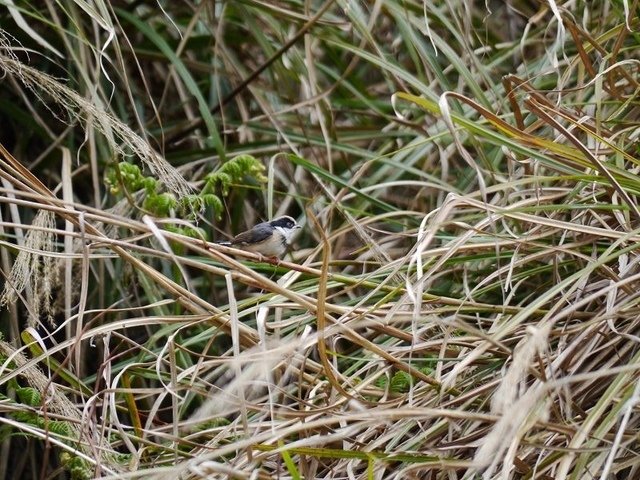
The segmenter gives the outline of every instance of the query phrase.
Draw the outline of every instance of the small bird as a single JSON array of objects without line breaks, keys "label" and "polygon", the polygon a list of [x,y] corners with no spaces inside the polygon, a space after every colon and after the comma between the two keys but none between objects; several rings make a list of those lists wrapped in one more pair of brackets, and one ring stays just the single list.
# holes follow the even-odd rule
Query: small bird
[{"label": "small bird", "polygon": [[221,245],[230,246],[267,257],[275,258],[279,257],[285,253],[296,231],[301,228],[291,216],[282,216],[267,222],[259,223],[250,229],[235,236],[232,240],[216,242]]}]

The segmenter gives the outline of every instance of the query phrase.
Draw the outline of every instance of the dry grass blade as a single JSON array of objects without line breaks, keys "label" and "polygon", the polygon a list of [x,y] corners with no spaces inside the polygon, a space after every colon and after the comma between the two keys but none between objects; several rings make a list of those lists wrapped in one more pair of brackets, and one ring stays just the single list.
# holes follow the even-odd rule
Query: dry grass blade
[{"label": "dry grass blade", "polygon": [[[638,116],[637,2],[474,3],[401,1],[367,2],[301,1],[165,2],[160,10],[143,1],[114,6],[74,1],[10,4],[0,22],[0,118],[0,264],[4,281],[0,328],[0,391],[3,432],[0,478],[337,478],[462,480],[640,478],[638,392],[640,361],[640,241]],[[282,214],[303,226],[279,262],[216,243]]]}]

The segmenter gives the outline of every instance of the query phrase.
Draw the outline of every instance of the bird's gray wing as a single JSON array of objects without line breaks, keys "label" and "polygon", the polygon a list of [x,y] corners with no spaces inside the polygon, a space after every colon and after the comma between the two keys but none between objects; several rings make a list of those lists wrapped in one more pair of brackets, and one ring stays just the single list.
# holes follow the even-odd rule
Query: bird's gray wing
[{"label": "bird's gray wing", "polygon": [[236,236],[232,241],[233,244],[242,244],[257,243],[265,240],[273,233],[273,227],[269,223],[265,222],[256,225],[250,230],[241,233]]}]

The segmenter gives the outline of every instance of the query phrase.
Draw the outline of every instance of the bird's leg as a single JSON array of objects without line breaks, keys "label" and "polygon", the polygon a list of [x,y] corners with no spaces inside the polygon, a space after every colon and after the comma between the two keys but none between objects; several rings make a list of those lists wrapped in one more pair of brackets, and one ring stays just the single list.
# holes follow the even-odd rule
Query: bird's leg
[{"label": "bird's leg", "polygon": [[255,252],[255,253],[258,257],[258,262],[261,263],[267,263],[277,265],[281,264],[280,263],[280,259],[276,256],[265,256],[259,252]]}]

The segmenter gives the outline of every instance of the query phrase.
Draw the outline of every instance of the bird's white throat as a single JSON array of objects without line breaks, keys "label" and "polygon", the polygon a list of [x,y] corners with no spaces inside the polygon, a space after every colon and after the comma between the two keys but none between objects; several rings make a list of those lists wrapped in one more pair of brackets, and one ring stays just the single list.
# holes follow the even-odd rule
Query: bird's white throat
[{"label": "bird's white throat", "polygon": [[297,229],[290,229],[277,226],[275,230],[282,235],[286,243],[289,244],[291,241]]}]

